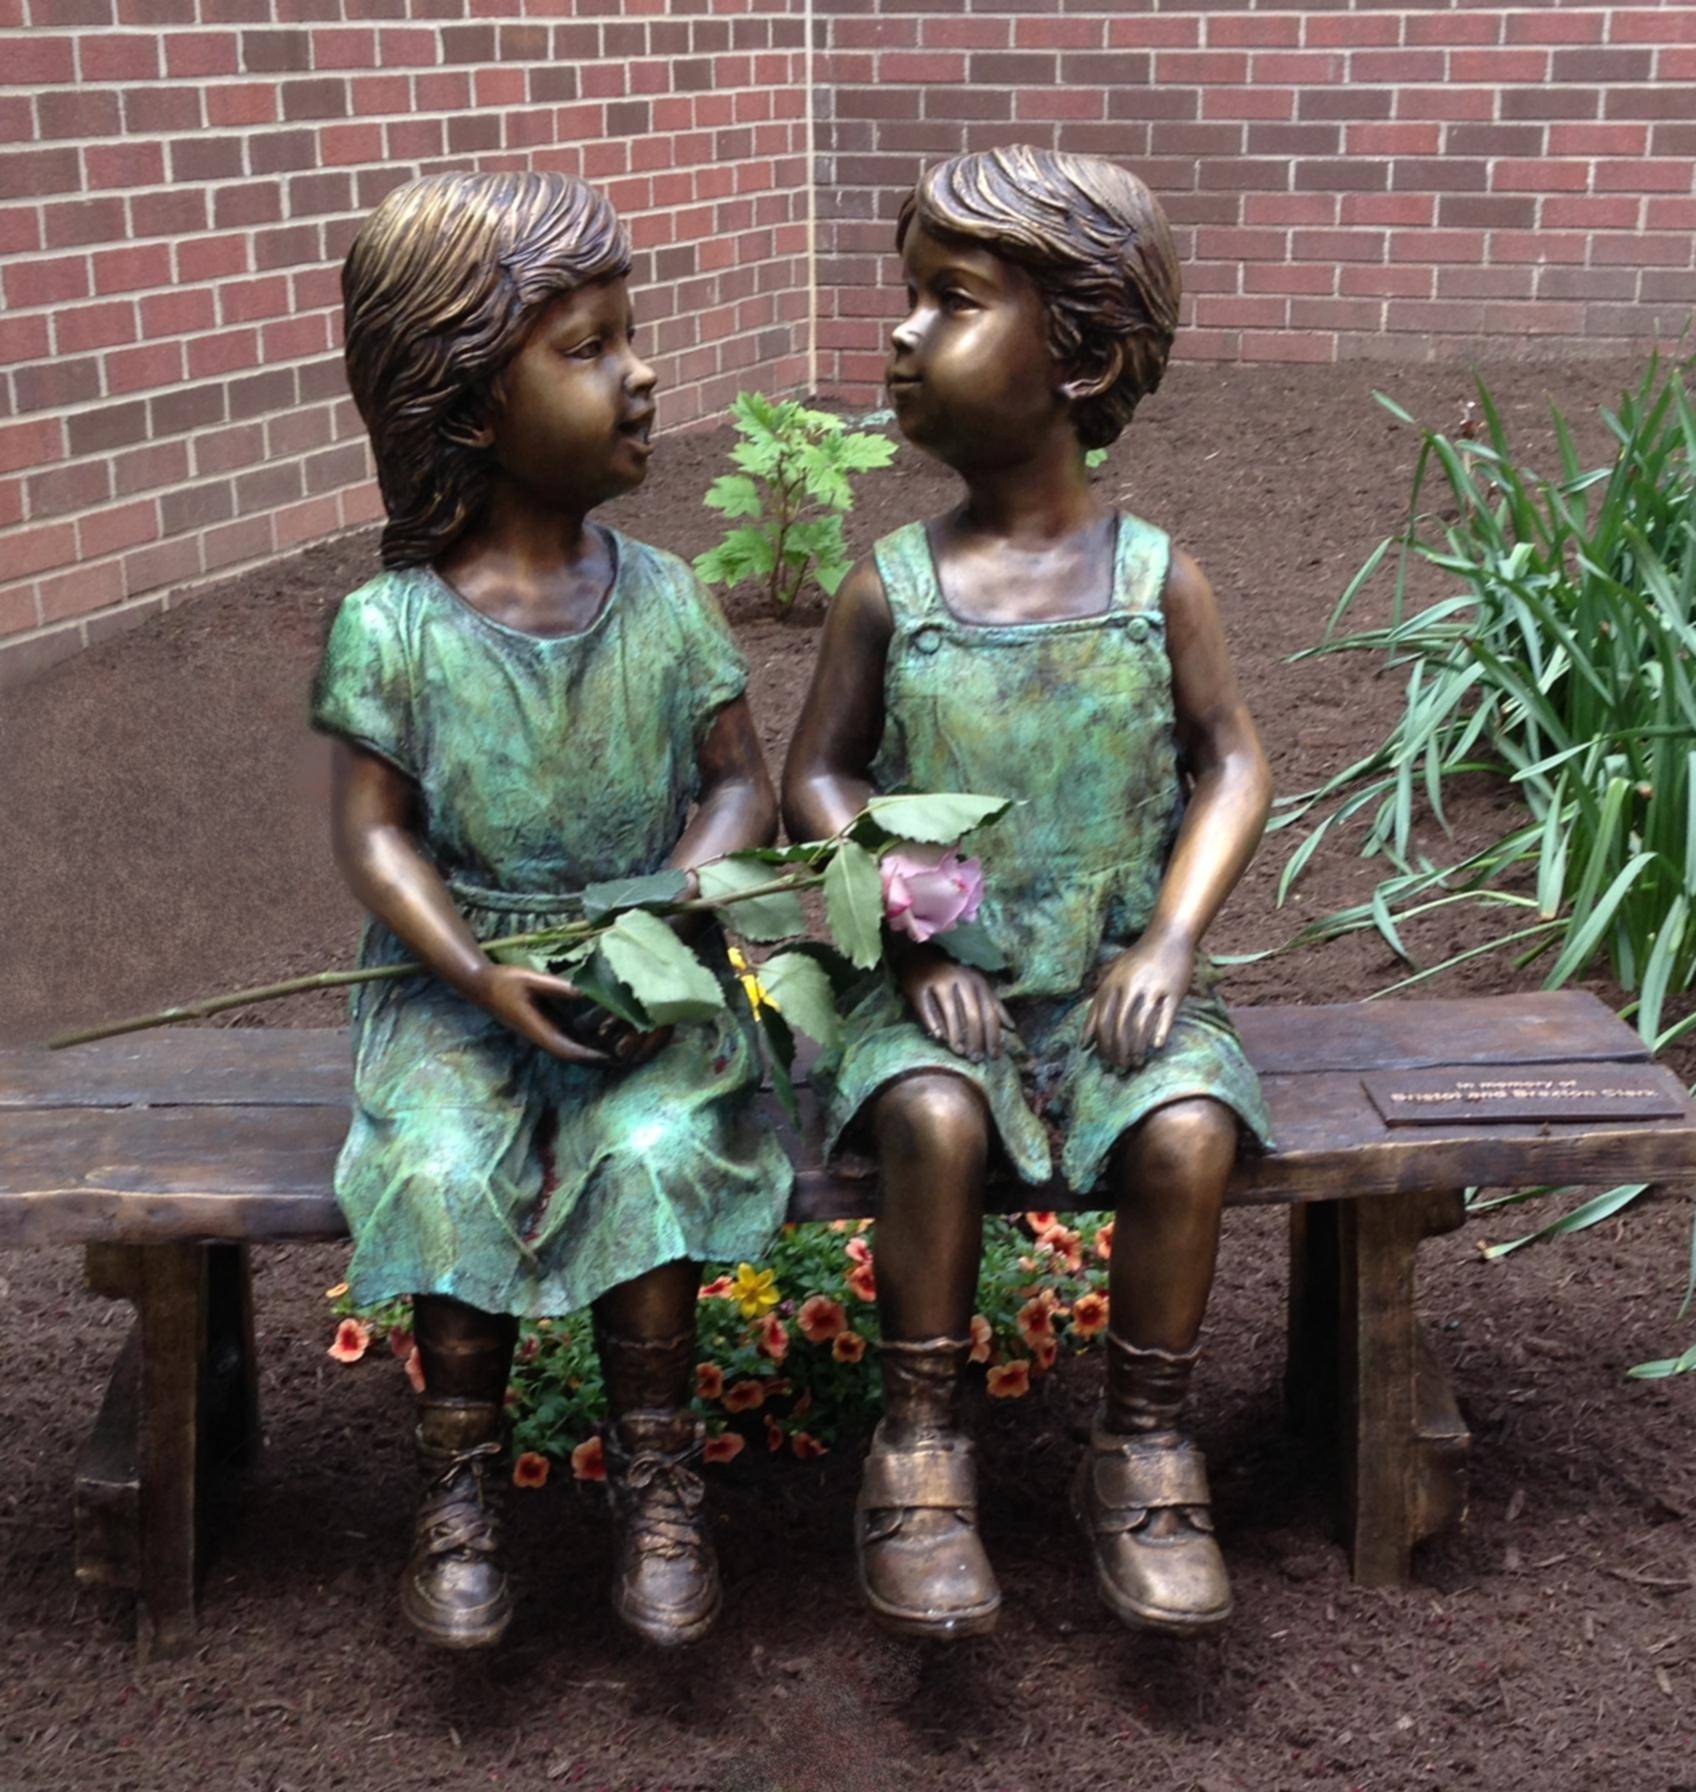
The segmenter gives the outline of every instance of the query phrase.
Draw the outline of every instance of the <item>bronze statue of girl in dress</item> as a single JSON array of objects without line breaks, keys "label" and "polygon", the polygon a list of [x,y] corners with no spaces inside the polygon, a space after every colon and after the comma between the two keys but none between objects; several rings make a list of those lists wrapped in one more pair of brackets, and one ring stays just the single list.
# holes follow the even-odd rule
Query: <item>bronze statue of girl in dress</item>
[{"label": "bronze statue of girl in dress", "polygon": [[861,1137],[877,1150],[883,1193],[876,1252],[885,1410],[865,1464],[855,1525],[861,1587],[876,1617],[903,1634],[957,1638],[992,1628],[1002,1598],[978,1534],[974,1457],[957,1406],[980,1262],[985,1174],[999,1161],[1038,1184],[1058,1165],[1079,1206],[1114,1206],[1106,1397],[1074,1487],[1102,1598],[1125,1623],[1190,1634],[1223,1621],[1232,1599],[1210,1518],[1206,1465],[1180,1423],[1214,1271],[1223,1195],[1240,1143],[1270,1137],[1259,1085],[1208,977],[1201,939],[1254,853],[1270,806],[1270,772],[1230,665],[1214,595],[1196,562],[1155,526],[1103,503],[1086,473],[1085,451],[1112,443],[1162,378],[1176,326],[1180,280],[1171,234],[1159,206],[1136,177],[1100,158],[1008,147],[931,168],[903,206],[897,231],[909,309],[892,334],[887,387],[903,435],[961,475],[966,495],[950,513],[887,535],[838,590],[784,777],[784,817],[794,838],[826,837],[882,791],[962,790],[1019,799],[983,841],[983,922],[1008,966],[992,976],[912,942],[847,1018],[844,1045],[817,1070],[831,1143]]},{"label": "bronze statue of girl in dress", "polygon": [[595,506],[642,483],[648,459],[655,378],[636,348],[626,237],[605,197],[562,174],[428,176],[389,194],[360,231],[344,267],[348,378],[371,435],[388,516],[380,574],[342,602],[315,686],[313,723],[335,737],[334,836],[343,875],[370,915],[360,955],[367,966],[421,959],[428,973],[360,985],[354,1000],[355,1106],[335,1185],[356,1243],[348,1281],[361,1304],[410,1293],[424,1380],[416,1433],[423,1483],[402,1611],[429,1642],[464,1649],[497,1642],[514,1610],[497,1512],[503,1407],[518,1320],[591,1307],[608,1397],[607,1482],[617,1520],[613,1605],[630,1627],[661,1645],[695,1640],[714,1622],[721,1596],[699,1474],[703,1427],[691,1410],[699,1261],[759,1257],[783,1216],[793,1172],[750,1108],[760,1061],[744,1016],[640,1034],[590,1005],[568,981],[489,956],[490,942],[574,917],[574,894],[591,882],[696,865],[774,839],[778,810],[744,693],[748,669],[717,609],[682,561],[588,519]]}]

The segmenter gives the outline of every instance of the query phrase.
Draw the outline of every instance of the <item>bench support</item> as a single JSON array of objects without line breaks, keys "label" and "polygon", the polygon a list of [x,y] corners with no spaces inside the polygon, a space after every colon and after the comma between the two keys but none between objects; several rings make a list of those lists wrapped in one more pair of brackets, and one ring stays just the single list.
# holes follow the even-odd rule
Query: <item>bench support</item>
[{"label": "bench support", "polygon": [[131,1589],[137,1594],[137,1652],[140,1662],[166,1659],[191,1649],[195,1631],[195,1593],[201,1562],[200,1522],[209,1465],[252,1466],[258,1443],[248,1250],[245,1245],[172,1243],[146,1246],[91,1245],[86,1256],[91,1290],[133,1302],[137,1313],[77,1469],[75,1501],[78,1578],[85,1583]]},{"label": "bench support", "polygon": [[1291,1212],[1290,1342],[1286,1386],[1287,1409],[1295,1429],[1335,1445],[1340,1526],[1349,1550],[1353,1579],[1364,1585],[1400,1585],[1409,1580],[1413,1545],[1459,1520],[1465,1508],[1465,1465],[1470,1439],[1444,1372],[1426,1343],[1414,1309],[1416,1248],[1424,1238],[1454,1229],[1464,1221],[1464,1197],[1457,1191],[1439,1195],[1296,1205]]}]

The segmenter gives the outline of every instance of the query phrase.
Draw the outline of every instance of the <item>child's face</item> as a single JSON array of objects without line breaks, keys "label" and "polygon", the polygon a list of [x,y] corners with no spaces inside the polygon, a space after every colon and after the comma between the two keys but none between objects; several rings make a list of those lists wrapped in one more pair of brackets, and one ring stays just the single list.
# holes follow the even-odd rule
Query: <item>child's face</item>
[{"label": "child's face", "polygon": [[886,382],[898,423],[907,438],[955,469],[994,466],[1023,459],[1068,405],[1059,389],[1061,376],[1048,345],[1045,312],[1039,289],[1025,270],[978,245],[934,235],[915,220],[902,246],[910,311],[893,332]]},{"label": "child's face", "polygon": [[495,427],[494,454],[498,465],[513,483],[549,505],[583,510],[642,484],[649,455],[655,375],[634,351],[631,301],[624,278],[615,278],[581,287],[550,302],[523,347],[507,368]]}]

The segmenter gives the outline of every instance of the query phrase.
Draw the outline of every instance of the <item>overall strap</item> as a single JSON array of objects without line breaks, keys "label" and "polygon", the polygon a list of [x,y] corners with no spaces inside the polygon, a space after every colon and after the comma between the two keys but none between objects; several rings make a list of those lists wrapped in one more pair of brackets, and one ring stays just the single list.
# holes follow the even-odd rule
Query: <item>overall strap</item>
[{"label": "overall strap", "polygon": [[874,547],[874,560],[882,579],[897,637],[937,619],[943,605],[925,522],[919,521],[904,526],[879,540]]},{"label": "overall strap", "polygon": [[1113,608],[1126,614],[1140,614],[1163,618],[1162,601],[1171,560],[1171,540],[1165,531],[1127,512],[1120,513],[1114,584]]}]

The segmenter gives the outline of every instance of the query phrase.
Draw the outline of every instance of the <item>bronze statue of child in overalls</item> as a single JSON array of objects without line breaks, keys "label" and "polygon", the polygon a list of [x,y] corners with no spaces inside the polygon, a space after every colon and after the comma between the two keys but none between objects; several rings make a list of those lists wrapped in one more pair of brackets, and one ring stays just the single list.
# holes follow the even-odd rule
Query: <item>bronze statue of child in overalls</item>
[{"label": "bronze statue of child in overalls", "polygon": [[1106,1398],[1074,1488],[1103,1600],[1126,1623],[1188,1634],[1224,1620],[1232,1600],[1211,1524],[1205,1462],[1179,1425],[1215,1266],[1222,1202],[1241,1134],[1269,1138],[1258,1082],[1206,974],[1199,943],[1257,847],[1270,802],[1270,773],[1233,675],[1213,595],[1197,564],[1157,528],[1101,501],[1086,472],[1085,451],[1112,443],[1163,375],[1176,324],[1180,277],[1168,223],[1141,181],[1107,160],[1012,147],[955,159],[927,171],[902,209],[897,232],[911,308],[893,332],[887,387],[903,435],[961,475],[967,490],[958,509],[886,536],[837,592],[784,779],[785,819],[794,838],[827,837],[878,792],[964,790],[1019,799],[983,840],[983,921],[1007,965],[993,976],[907,941],[890,977],[848,1014],[843,1047],[817,1070],[832,1145],[857,1121],[876,1144],[884,1196],[875,1243],[885,1409],[866,1460],[856,1519],[860,1585],[878,1619],[904,1634],[957,1637],[991,1629],[1001,1597],[977,1531],[974,1457],[956,1408],[979,1272],[985,1175],[997,1150],[1029,1184],[1051,1175],[1050,1136],[1077,1204],[1114,1206]]},{"label": "bronze statue of child in overalls", "polygon": [[389,194],[361,229],[344,266],[347,373],[372,439],[387,515],[380,575],[342,601],[318,675],[312,721],[335,738],[334,842],[343,874],[369,914],[362,964],[422,960],[428,973],[360,985],[353,1004],[356,1102],[335,1185],[356,1242],[348,1279],[362,1304],[411,1292],[423,1379],[416,1440],[426,1482],[401,1596],[405,1615],[428,1641],[462,1649],[495,1643],[513,1612],[496,1508],[503,1407],[518,1320],[590,1307],[608,1392],[607,1479],[615,1515],[614,1608],[633,1629],[663,1645],[704,1635],[721,1599],[698,1473],[702,1428],[690,1412],[699,1260],[758,1256],[780,1222],[793,1176],[750,1110],[759,1061],[746,1027],[732,1019],[637,1034],[556,976],[489,957],[490,941],[575,918],[572,894],[591,882],[698,864],[773,840],[777,806],[744,695],[746,668],[721,617],[682,561],[586,519],[595,506],[643,482],[656,380],[635,349],[626,236],[602,195],[560,174],[431,175]]}]

